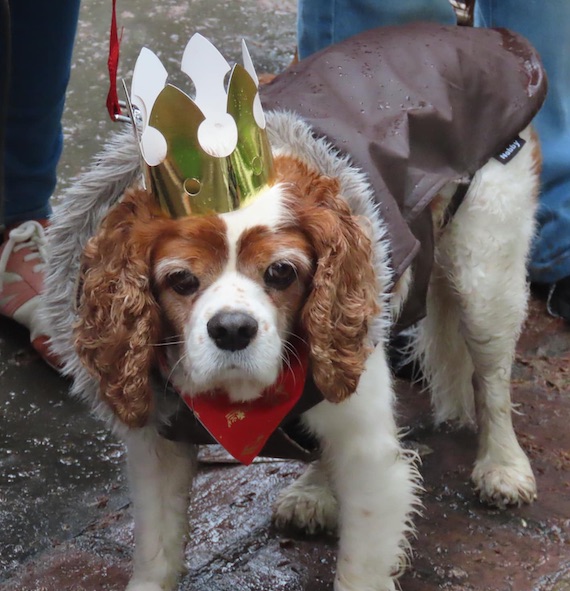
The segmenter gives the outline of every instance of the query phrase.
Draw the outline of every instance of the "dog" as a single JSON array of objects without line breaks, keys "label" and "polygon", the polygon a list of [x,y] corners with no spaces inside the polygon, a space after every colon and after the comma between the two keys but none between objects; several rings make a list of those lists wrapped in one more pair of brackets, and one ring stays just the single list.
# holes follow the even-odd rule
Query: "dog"
[{"label": "dog", "polygon": [[[130,131],[111,140],[95,166],[78,180],[52,218],[45,312],[51,327],[51,346],[74,381],[73,387],[126,443],[135,523],[134,571],[127,591],[174,590],[183,565],[189,495],[197,468],[196,445],[162,438],[160,431],[178,411],[181,403],[153,387],[153,373],[160,355],[176,388],[191,395],[223,389],[233,403],[256,402],[289,362],[296,339],[304,341],[309,349],[310,372],[323,401],[301,414],[302,426],[319,440],[321,454],[298,481],[280,494],[274,509],[275,523],[309,530],[338,528],[340,537],[334,591],[393,590],[406,558],[421,486],[414,453],[403,449],[394,415],[395,393],[386,351],[391,331],[414,285],[414,269],[409,265],[395,282],[391,256],[393,246],[367,176],[294,111],[267,112],[267,131],[274,158],[275,180],[249,207],[226,213],[173,219],[163,215],[150,195],[141,188],[139,151]],[[414,327],[412,354],[430,388],[436,422],[453,421],[478,427],[478,452],[471,478],[482,500],[498,506],[533,502],[537,486],[527,457],[517,441],[511,421],[510,378],[515,346],[527,309],[526,263],[533,234],[540,172],[540,150],[535,132],[526,126],[517,155],[505,164],[492,157],[476,171],[461,205],[449,220],[446,214],[461,179],[449,181],[430,202],[435,245],[424,319]]]}]

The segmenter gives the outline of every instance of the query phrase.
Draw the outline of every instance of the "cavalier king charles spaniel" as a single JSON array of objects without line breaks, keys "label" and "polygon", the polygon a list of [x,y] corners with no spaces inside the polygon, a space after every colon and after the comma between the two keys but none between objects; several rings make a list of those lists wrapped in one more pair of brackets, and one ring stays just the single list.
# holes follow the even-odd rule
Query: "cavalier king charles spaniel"
[{"label": "cavalier king charles spaniel", "polygon": [[[223,214],[171,219],[162,214],[139,185],[139,151],[129,131],[109,143],[96,166],[80,178],[54,216],[50,234],[52,252],[46,290],[46,311],[52,327],[52,347],[74,380],[74,392],[84,397],[126,443],[135,523],[134,572],[127,591],[161,591],[174,589],[183,566],[190,490],[197,468],[196,445],[168,440],[159,433],[178,408],[152,380],[159,350],[164,352],[173,383],[191,395],[222,387],[233,401],[255,401],[277,378],[296,338],[302,338],[308,346],[311,376],[324,399],[301,416],[303,427],[320,441],[321,456],[304,475],[277,498],[274,521],[310,530],[337,527],[340,536],[334,591],[392,590],[406,560],[412,515],[418,510],[419,479],[413,453],[402,448],[394,415],[394,388],[386,351],[388,337],[414,279],[409,268],[392,289],[388,240],[364,175],[312,133],[310,127],[291,113],[268,112],[268,131],[275,158],[275,183],[247,208]],[[456,184],[444,188],[432,204],[436,245],[425,318],[414,330],[413,355],[431,389],[435,420],[477,425],[479,444],[472,478],[481,499],[499,506],[533,501],[537,491],[529,461],[517,441],[511,420],[510,377],[516,342],[527,308],[526,261],[533,232],[540,158],[536,138],[529,128],[521,133],[527,143],[507,167],[492,159],[478,171],[461,206],[447,226],[442,221]]]}]

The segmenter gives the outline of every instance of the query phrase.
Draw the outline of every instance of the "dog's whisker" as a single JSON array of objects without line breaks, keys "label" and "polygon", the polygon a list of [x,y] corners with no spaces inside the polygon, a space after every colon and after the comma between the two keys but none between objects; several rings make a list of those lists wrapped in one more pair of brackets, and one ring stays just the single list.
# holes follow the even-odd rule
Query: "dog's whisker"
[{"label": "dog's whisker", "polygon": [[288,359],[292,356],[297,354],[294,348],[290,343],[286,342],[283,345],[283,350],[282,357]]},{"label": "dog's whisker", "polygon": [[281,355],[281,360],[284,365],[290,370],[292,369],[291,361],[287,355]]},{"label": "dog's whisker", "polygon": [[301,364],[301,359],[295,347],[293,347],[290,343],[286,342],[285,341],[284,348],[288,354],[287,356],[287,360],[290,361],[290,357],[294,357],[299,364]]},{"label": "dog's whisker", "polygon": [[[299,364],[301,364],[301,360],[295,348],[289,343],[285,341],[284,348],[288,354],[286,355],[281,355],[282,362],[291,372],[293,368],[292,366],[291,357],[295,358]],[[296,384],[297,374],[293,371],[293,382],[295,386]]]},{"label": "dog's whisker", "polygon": [[184,341],[184,335],[182,334],[175,334],[177,335],[173,335],[163,338],[163,342],[167,343],[174,342],[174,341],[179,342]]},{"label": "dog's whisker", "polygon": [[170,368],[169,372],[165,379],[164,393],[165,393],[169,383],[171,383],[174,373],[180,364],[183,362],[187,355],[185,352],[184,354],[179,357],[179,359],[174,362]]},{"label": "dog's whisker", "polygon": [[166,346],[184,344],[185,340],[176,340],[178,341],[173,341],[157,343],[151,343],[151,345],[149,346],[156,347],[162,347]]},{"label": "dog's whisker", "polygon": [[296,333],[291,331],[285,331],[285,335],[291,340],[295,340],[299,341],[305,345],[308,346],[308,341]]}]

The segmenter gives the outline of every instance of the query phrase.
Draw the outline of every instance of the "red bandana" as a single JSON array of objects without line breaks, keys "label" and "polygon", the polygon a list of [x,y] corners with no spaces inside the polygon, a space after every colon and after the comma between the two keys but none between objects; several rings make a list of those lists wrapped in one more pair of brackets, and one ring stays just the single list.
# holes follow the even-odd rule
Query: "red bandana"
[{"label": "red bandana", "polygon": [[289,365],[282,370],[276,382],[265,390],[259,398],[252,402],[235,403],[230,401],[227,394],[222,390],[201,393],[194,396],[178,391],[185,403],[208,432],[221,445],[237,460],[242,464],[249,465],[261,451],[268,439],[299,400],[303,392],[308,365],[308,352],[305,345],[297,346],[289,361]]}]

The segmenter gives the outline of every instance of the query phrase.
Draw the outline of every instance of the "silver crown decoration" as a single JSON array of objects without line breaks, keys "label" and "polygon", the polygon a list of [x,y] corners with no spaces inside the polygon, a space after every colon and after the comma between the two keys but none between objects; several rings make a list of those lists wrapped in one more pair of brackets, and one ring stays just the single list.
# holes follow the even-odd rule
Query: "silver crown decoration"
[{"label": "silver crown decoration", "polygon": [[[194,100],[177,87],[166,83],[168,74],[159,58],[147,48],[142,49],[134,68],[129,107],[134,122],[133,109],[138,110],[140,126],[134,125],[144,165],[146,189],[155,197],[159,206],[167,215],[176,218],[188,215],[229,212],[247,205],[273,182],[273,164],[271,151],[265,129],[265,119],[258,91],[258,80],[246,44],[242,41],[243,66],[236,64],[232,68],[218,50],[200,34],[194,34],[185,47],[180,69],[194,82],[196,93]],[[226,91],[223,79],[231,71]]]}]

